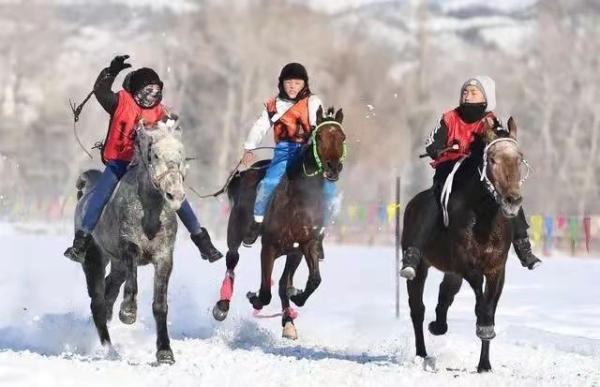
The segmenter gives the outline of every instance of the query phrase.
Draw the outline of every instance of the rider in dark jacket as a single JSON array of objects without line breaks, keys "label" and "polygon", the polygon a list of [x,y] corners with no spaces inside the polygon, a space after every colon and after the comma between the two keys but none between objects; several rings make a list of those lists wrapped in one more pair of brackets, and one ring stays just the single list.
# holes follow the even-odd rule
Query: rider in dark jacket
[{"label": "rider in dark jacket", "polygon": [[[466,81],[461,88],[460,103],[458,107],[445,113],[442,118],[438,127],[433,130],[426,142],[426,152],[434,160],[431,164],[435,169],[432,189],[438,202],[442,188],[457,161],[471,152],[471,147],[477,135],[481,133],[484,127],[483,120],[489,116],[496,124],[496,130],[504,130],[493,112],[496,105],[495,90],[495,83],[489,76],[477,76]],[[413,234],[411,245],[403,251],[403,265],[400,276],[411,279],[415,274],[416,268],[421,260],[424,246],[440,218],[439,206],[431,206],[421,217],[422,222]],[[513,245],[518,258],[523,266],[531,270],[541,264],[541,260],[533,254],[527,231],[528,226],[522,207],[517,217],[513,218]]]},{"label": "rider in dark jacket", "polygon": [[[110,116],[109,129],[102,150],[102,159],[106,167],[90,196],[84,211],[81,228],[76,231],[73,245],[65,251],[65,256],[77,262],[83,262],[88,248],[92,240],[92,233],[103,211],[119,181],[124,175],[133,157],[134,150],[133,137],[136,125],[141,117],[145,123],[151,124],[160,120],[166,113],[161,101],[162,97],[163,83],[155,71],[149,68],[141,68],[129,73],[126,77],[121,91],[114,93],[111,88],[117,75],[124,69],[131,67],[131,63],[124,63],[128,56],[116,56],[108,67],[102,70],[94,86],[94,93],[99,103]],[[186,198],[177,214],[190,233],[192,240],[199,249],[202,258],[214,262],[223,256],[213,245],[206,229],[201,226]]]}]

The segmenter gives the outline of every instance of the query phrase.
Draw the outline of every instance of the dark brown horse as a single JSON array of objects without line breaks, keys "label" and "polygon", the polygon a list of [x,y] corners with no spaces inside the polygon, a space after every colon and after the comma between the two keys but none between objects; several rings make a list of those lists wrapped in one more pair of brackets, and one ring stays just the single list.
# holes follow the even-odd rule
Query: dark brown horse
[{"label": "dark brown horse", "polygon": [[[407,281],[409,303],[415,336],[416,354],[421,357],[427,357],[423,333],[423,324],[425,308],[423,304],[423,291],[429,266],[433,266],[445,273],[440,289],[435,321],[428,324],[431,334],[440,335],[447,332],[447,312],[461,286],[463,277],[475,291],[476,333],[483,343],[477,372],[491,371],[489,356],[490,340],[495,337],[494,322],[496,307],[502,291],[505,277],[505,265],[512,238],[511,218],[517,215],[522,199],[520,188],[522,181],[520,167],[524,159],[516,140],[517,128],[512,117],[508,120],[509,135],[502,135],[494,130],[492,122],[486,120],[485,131],[473,144],[471,155],[464,160],[455,177],[454,186],[448,207],[449,225],[444,227],[440,210],[438,225],[425,246],[423,259],[417,269],[414,279]],[[423,210],[440,207],[438,196],[431,188],[415,196],[406,207],[402,240],[403,249],[411,245],[411,239],[419,226],[419,217]]]},{"label": "dark brown horse", "polygon": [[[295,312],[290,306],[290,300],[298,306],[303,306],[308,298],[317,288],[321,281],[319,269],[319,258],[322,253],[325,205],[326,205],[323,189],[325,179],[336,182],[342,169],[342,164],[345,154],[345,135],[342,128],[343,113],[341,109],[333,116],[334,109],[330,108],[327,116],[323,118],[323,112],[320,107],[317,113],[317,126],[313,132],[311,142],[300,153],[298,160],[292,163],[273,195],[266,214],[262,234],[261,267],[262,273],[259,293],[250,292],[246,295],[256,311],[271,302],[271,278],[275,259],[283,255],[287,255],[284,271],[279,282],[279,294],[282,305],[282,316],[283,336],[292,339],[297,337],[293,321],[296,316]],[[213,309],[213,316],[220,321],[226,318],[233,291],[234,270],[239,260],[238,250],[246,231],[251,223],[257,185],[264,176],[269,160],[255,163],[250,169],[240,173],[232,180],[228,188],[228,194],[233,203],[228,225],[228,251],[226,257],[227,272],[221,288],[221,298]],[[304,290],[299,290],[293,287],[293,276],[304,255],[309,269],[308,279]]]}]

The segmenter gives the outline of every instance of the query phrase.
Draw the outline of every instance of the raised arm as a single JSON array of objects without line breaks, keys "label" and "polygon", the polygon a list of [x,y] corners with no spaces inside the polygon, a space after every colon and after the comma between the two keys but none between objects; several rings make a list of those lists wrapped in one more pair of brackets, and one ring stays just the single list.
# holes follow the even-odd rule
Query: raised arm
[{"label": "raised arm", "polygon": [[94,85],[94,93],[98,101],[105,111],[113,115],[118,103],[118,94],[112,91],[112,86],[116,77],[121,70],[132,66],[124,61],[130,57],[127,55],[115,57],[111,62],[110,66],[101,71]]}]

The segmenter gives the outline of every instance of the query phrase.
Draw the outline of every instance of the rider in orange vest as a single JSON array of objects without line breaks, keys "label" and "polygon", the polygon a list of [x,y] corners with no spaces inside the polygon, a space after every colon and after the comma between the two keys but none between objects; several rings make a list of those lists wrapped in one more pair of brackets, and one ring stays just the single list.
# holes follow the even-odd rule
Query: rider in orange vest
[{"label": "rider in orange vest", "polygon": [[[471,147],[477,135],[481,134],[484,129],[483,120],[488,117],[493,119],[496,124],[496,130],[505,130],[493,113],[496,106],[495,83],[489,76],[478,76],[469,79],[462,85],[459,107],[444,113],[437,128],[433,130],[426,142],[426,151],[433,160],[431,164],[435,169],[432,188],[439,199],[442,188],[447,178],[457,161],[471,152]],[[422,214],[422,222],[419,226],[412,244],[403,251],[403,266],[401,272],[401,276],[409,278],[418,265],[422,257],[424,245],[440,217],[438,206],[431,206],[426,213]],[[527,230],[528,226],[522,207],[517,217],[513,219],[514,232],[513,237],[513,245],[518,258],[523,266],[531,270],[540,264],[541,260],[533,254]]]},{"label": "rider in orange vest", "polygon": [[[268,130],[272,127],[275,145],[274,156],[266,172],[265,176],[259,184],[254,209],[254,220],[243,240],[245,245],[250,245],[255,242],[260,234],[264,216],[271,197],[284,174],[289,163],[294,161],[300,154],[303,148],[309,141],[311,133],[316,125],[316,112],[322,103],[318,96],[311,93],[308,83],[308,75],[304,66],[298,63],[289,63],[282,68],[279,78],[278,88],[279,92],[276,98],[271,98],[266,101],[264,110],[251,129],[244,144],[245,153],[243,159],[244,165],[249,165],[254,158],[252,150],[257,147]],[[324,185],[324,194],[328,204],[325,213],[325,224],[329,223],[331,215],[336,188],[334,183],[326,181]],[[322,251],[318,251],[319,257],[323,256]]]},{"label": "rider in orange vest", "polygon": [[[131,67],[131,63],[124,63],[128,56],[116,56],[109,66],[101,71],[94,86],[94,93],[99,103],[111,116],[107,135],[102,150],[102,160],[106,167],[93,190],[83,214],[81,229],[76,231],[73,245],[65,251],[65,256],[77,262],[84,262],[85,254],[92,240],[92,233],[104,209],[119,181],[124,175],[134,155],[134,143],[135,127],[141,118],[148,124],[157,123],[166,113],[164,107],[161,103],[162,97],[163,83],[155,71],[149,68],[140,68],[128,74],[123,84],[123,89],[116,93],[112,92],[111,87],[117,75],[124,69]],[[189,231],[193,241],[199,249],[202,257],[212,262],[217,260],[223,256],[213,245],[206,229],[201,226],[186,198],[177,214]]]}]

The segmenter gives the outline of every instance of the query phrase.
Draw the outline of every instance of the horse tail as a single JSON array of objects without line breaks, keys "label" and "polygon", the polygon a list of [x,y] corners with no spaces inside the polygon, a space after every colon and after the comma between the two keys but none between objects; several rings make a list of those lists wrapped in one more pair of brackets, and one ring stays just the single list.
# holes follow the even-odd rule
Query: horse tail
[{"label": "horse tail", "polygon": [[234,176],[230,181],[227,187],[227,194],[230,201],[230,202],[234,203],[237,201],[235,200],[239,195],[239,193],[241,186],[242,173],[238,172]]},{"label": "horse tail", "polygon": [[94,186],[101,175],[101,171],[94,169],[90,169],[80,174],[76,182],[77,196],[77,201],[88,191]]}]

